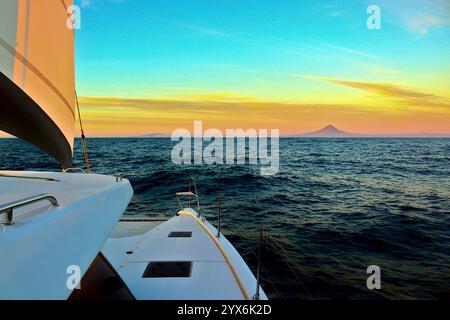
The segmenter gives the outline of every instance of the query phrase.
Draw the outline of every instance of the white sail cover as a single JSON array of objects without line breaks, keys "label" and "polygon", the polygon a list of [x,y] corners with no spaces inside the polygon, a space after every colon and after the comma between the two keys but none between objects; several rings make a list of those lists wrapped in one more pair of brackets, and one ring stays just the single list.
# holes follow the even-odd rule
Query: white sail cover
[{"label": "white sail cover", "polygon": [[69,17],[68,7],[72,5],[72,0],[0,0],[0,129],[25,140],[39,147],[52,155],[65,167],[70,166],[72,160],[75,114],[74,42],[74,33],[68,22]]}]

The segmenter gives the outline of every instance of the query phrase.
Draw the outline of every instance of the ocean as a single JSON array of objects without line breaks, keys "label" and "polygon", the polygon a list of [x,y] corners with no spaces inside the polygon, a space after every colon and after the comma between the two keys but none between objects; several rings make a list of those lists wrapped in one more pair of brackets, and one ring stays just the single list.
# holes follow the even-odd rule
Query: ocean
[{"label": "ocean", "polygon": [[[125,214],[143,214],[173,216],[179,208],[174,192],[186,190],[186,181],[190,176],[196,179],[203,213],[212,224],[216,223],[217,192],[221,192],[222,231],[241,254],[254,272],[257,264],[256,254],[259,227],[263,227],[262,264],[261,284],[271,299],[450,299],[450,138],[350,138],[346,139],[284,138],[280,139],[280,170],[275,176],[262,176],[257,165],[176,165],[171,162],[171,151],[175,143],[165,138],[92,138],[88,141],[92,170],[96,173],[111,174],[122,173],[132,184],[135,195]],[[57,162],[47,155],[19,139],[0,139],[0,170],[60,170]],[[381,271],[381,290],[369,290],[366,285],[367,269],[371,265],[378,265]],[[85,167],[79,141],[75,140],[74,167]]]}]

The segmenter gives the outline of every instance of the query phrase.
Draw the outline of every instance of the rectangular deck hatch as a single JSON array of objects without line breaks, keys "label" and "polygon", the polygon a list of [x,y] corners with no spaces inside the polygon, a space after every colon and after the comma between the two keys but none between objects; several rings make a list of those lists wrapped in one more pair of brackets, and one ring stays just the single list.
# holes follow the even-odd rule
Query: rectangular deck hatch
[{"label": "rectangular deck hatch", "polygon": [[170,232],[168,237],[192,237],[192,232],[188,231],[173,231],[175,232]]},{"label": "rectangular deck hatch", "polygon": [[153,278],[174,277],[190,277],[191,273],[192,265],[192,261],[162,261],[158,262],[150,262],[147,266],[141,278]]}]

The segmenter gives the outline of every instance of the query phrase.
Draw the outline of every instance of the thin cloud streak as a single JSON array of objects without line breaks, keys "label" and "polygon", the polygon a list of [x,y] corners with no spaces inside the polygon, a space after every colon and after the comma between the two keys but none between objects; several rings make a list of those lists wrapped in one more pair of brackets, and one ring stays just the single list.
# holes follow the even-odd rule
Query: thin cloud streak
[{"label": "thin cloud streak", "polygon": [[380,59],[377,56],[372,54],[357,50],[341,46],[339,46],[329,43],[322,42],[318,42],[320,45],[346,53],[347,53],[361,57],[372,59]]},{"label": "thin cloud streak", "polygon": [[[354,49],[325,42],[304,39],[303,43],[294,42],[289,40],[277,38],[267,38],[263,41],[254,38],[254,37],[246,35],[239,35],[190,23],[176,23],[187,30],[195,32],[200,34],[207,35],[218,38],[225,38],[229,41],[254,46],[258,48],[271,50],[286,54],[304,56],[313,59],[320,59],[317,54],[327,57],[330,55],[330,48],[341,54],[349,54],[355,57],[367,59],[378,60],[381,58],[373,54]],[[290,43],[293,47],[285,47],[277,46],[276,42]]]},{"label": "thin cloud streak", "polygon": [[389,98],[395,99],[402,104],[423,107],[437,107],[450,108],[450,101],[446,98],[438,96],[434,94],[424,92],[404,87],[397,84],[388,83],[370,82],[346,80],[320,77],[314,79],[336,84],[369,92]]},{"label": "thin cloud streak", "polygon": [[197,33],[215,37],[219,37],[224,38],[231,37],[231,35],[225,32],[220,31],[212,28],[205,27],[190,23],[185,23],[179,22],[178,25],[187,30],[192,31]]}]

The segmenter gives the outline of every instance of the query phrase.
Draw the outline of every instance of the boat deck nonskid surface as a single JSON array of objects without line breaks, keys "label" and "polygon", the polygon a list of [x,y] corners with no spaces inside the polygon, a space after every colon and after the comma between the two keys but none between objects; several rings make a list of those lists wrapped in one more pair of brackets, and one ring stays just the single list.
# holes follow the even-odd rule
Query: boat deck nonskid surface
[{"label": "boat deck nonskid surface", "polygon": [[[108,239],[103,247],[102,252],[122,278],[136,299],[178,299],[182,300],[221,299],[242,299],[251,297],[256,291],[256,280],[248,267],[234,248],[222,234],[219,240],[220,249],[210,235],[216,232],[214,227],[205,221],[198,220],[195,215],[183,214],[174,217],[167,221],[153,226],[148,232],[134,236],[117,237],[120,228],[128,228],[130,224],[136,224],[142,222],[120,222],[115,231],[116,236]],[[171,262],[192,262],[190,277],[142,277],[150,262]],[[192,237],[169,237],[170,232],[192,232]],[[230,267],[231,262],[243,287],[239,286],[238,282]],[[266,298],[261,288],[261,298]],[[212,233],[210,234],[206,231],[204,226]],[[230,257],[228,262],[224,256]]]}]

